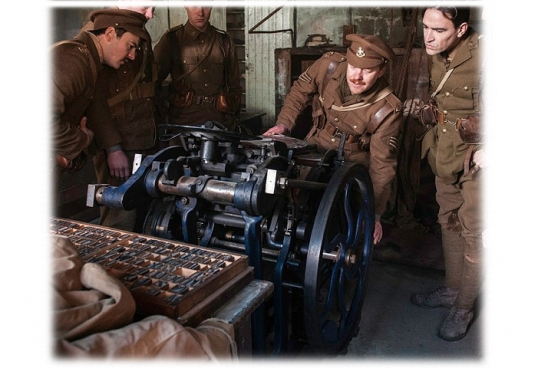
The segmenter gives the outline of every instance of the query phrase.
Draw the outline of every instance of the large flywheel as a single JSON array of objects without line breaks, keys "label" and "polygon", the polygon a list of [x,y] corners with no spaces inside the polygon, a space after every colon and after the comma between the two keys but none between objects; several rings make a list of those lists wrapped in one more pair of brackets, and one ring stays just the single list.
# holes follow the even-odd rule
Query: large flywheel
[{"label": "large flywheel", "polygon": [[304,307],[305,329],[309,344],[326,352],[338,352],[357,334],[365,292],[366,282],[373,244],[373,234],[375,221],[373,191],[370,177],[365,167],[359,164],[347,163],[340,167],[330,181],[320,203],[314,223],[307,256],[304,281]]}]

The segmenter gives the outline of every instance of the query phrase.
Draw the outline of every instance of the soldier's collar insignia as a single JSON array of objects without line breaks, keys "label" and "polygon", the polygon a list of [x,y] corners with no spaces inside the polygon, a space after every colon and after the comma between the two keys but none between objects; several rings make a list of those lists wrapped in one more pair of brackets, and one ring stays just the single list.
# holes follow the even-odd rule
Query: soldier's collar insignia
[{"label": "soldier's collar insignia", "polygon": [[366,56],[364,49],[362,47],[358,47],[356,54],[357,57],[361,58],[365,56]]}]

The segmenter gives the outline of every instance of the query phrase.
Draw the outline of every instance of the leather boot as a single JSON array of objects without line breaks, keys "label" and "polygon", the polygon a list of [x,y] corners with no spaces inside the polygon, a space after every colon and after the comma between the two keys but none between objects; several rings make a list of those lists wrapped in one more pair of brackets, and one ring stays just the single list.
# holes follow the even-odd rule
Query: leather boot
[{"label": "leather boot", "polygon": [[418,306],[425,308],[452,307],[458,295],[458,290],[449,288],[445,286],[441,286],[433,291],[428,293],[420,294],[413,294],[410,299],[412,303]]},{"label": "leather boot", "polygon": [[473,311],[453,306],[450,310],[448,315],[442,324],[438,332],[438,336],[443,339],[449,341],[455,341],[460,339],[464,337],[467,332],[474,315]]}]

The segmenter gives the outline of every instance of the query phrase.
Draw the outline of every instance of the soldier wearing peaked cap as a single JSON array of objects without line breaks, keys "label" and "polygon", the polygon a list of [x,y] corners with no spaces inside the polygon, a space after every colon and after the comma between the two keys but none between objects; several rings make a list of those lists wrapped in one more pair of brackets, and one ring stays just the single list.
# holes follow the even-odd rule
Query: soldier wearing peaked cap
[{"label": "soldier wearing peaked cap", "polygon": [[[52,46],[51,53],[52,82],[51,86],[52,104],[52,125],[53,153],[56,163],[53,167],[53,195],[55,199],[59,188],[59,182],[63,171],[73,172],[81,169],[85,165],[86,150],[93,141],[94,131],[98,131],[99,127],[112,124],[112,117],[106,99],[105,90],[99,83],[98,77],[105,65],[118,69],[122,65],[134,59],[142,38],[146,39],[147,33],[144,27],[146,19],[133,12],[116,9],[108,9],[92,12],[92,20],[99,25],[99,30],[81,33],[71,40],[60,41]],[[86,121],[93,121],[92,125],[86,125]]]},{"label": "soldier wearing peaked cap", "polygon": [[[133,6],[129,1],[119,3],[120,9],[110,9],[105,13],[97,11],[91,13],[89,22],[82,28],[81,32],[106,28],[111,24],[139,34],[144,41],[139,46],[135,60],[123,64],[118,70],[105,65],[99,77],[106,89],[106,96],[113,119],[113,125],[98,124],[95,128],[95,140],[99,148],[93,158],[96,178],[98,183],[119,186],[132,175],[135,154],[140,154],[142,158],[153,153],[156,143],[156,126],[160,116],[155,101],[155,83],[157,76],[157,66],[154,57],[150,35],[140,25],[153,17],[154,7]],[[142,231],[140,223],[146,211],[138,209],[127,210],[102,206],[100,210],[99,224],[129,231]],[[112,17],[111,14],[127,14],[131,17]]]},{"label": "soldier wearing peaked cap", "polygon": [[394,59],[395,55],[393,51],[380,37],[373,35],[365,35],[351,34],[346,36],[346,40],[353,42],[348,49],[346,54],[348,62],[356,67],[365,69],[383,65]]},{"label": "soldier wearing peaked cap", "polygon": [[384,213],[391,189],[391,183],[395,175],[399,139],[401,134],[401,103],[384,77],[389,62],[394,59],[394,53],[379,36],[351,34],[346,37],[352,42],[345,55],[334,52],[326,53],[306,70],[293,85],[277,118],[276,125],[268,130],[265,135],[290,133],[294,129],[296,119],[307,104],[312,103],[313,125],[305,140],[314,143],[321,152],[332,150],[338,151],[342,146],[345,161],[360,163],[369,168],[374,190],[376,218],[374,236],[374,243],[378,243],[382,237],[380,217]]},{"label": "soldier wearing peaked cap", "polygon": [[122,28],[146,41],[151,41],[151,38],[146,29],[145,26],[147,19],[144,15],[137,12],[125,9],[100,9],[102,10],[97,10],[90,13],[90,21],[93,22],[93,29],[98,30],[105,29],[109,27]]}]

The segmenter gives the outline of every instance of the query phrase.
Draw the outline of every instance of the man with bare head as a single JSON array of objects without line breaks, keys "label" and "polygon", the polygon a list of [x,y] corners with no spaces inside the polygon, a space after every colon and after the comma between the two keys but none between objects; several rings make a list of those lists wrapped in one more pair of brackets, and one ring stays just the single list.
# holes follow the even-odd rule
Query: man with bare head
[{"label": "man with bare head", "polygon": [[171,29],[162,36],[155,48],[155,55],[159,68],[158,86],[162,84],[170,74],[172,80],[168,90],[168,98],[169,110],[168,118],[170,123],[184,125],[202,125],[208,121],[216,122],[223,128],[236,131],[242,91],[240,84],[239,66],[234,44],[229,35],[211,25],[209,21],[212,11],[212,7],[185,7],[188,19],[185,25],[181,25]]},{"label": "man with bare head", "polygon": [[482,238],[481,187],[482,183],[483,149],[480,124],[483,109],[481,97],[483,72],[481,55],[482,39],[469,24],[470,8],[437,6],[426,8],[422,19],[425,49],[432,58],[430,81],[431,98],[435,103],[424,105],[419,115],[422,123],[430,129],[423,138],[422,154],[428,161],[435,176],[436,198],[439,205],[438,220],[441,227],[443,249],[445,264],[445,277],[443,285],[431,292],[412,295],[411,302],[425,308],[449,307],[450,311],[438,331],[439,337],[451,341],[458,340],[464,337],[474,317],[474,307],[480,289],[483,245]]}]

